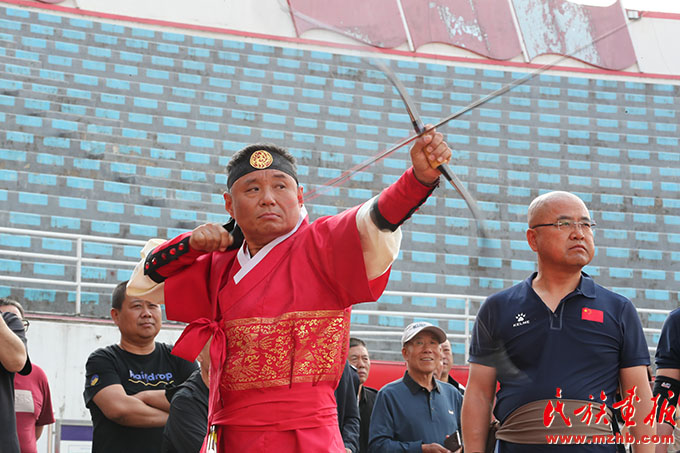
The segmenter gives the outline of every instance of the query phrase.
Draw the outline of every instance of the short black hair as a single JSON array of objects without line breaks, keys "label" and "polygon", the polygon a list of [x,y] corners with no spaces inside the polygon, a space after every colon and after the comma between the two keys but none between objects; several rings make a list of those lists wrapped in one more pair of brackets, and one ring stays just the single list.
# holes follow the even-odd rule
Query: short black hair
[{"label": "short black hair", "polygon": [[286,149],[277,145],[270,143],[258,143],[249,145],[235,153],[231,158],[227,165],[226,170],[227,176],[235,166],[246,159],[249,159],[252,152],[259,150],[263,150],[280,155],[291,163],[296,173],[297,173],[296,160],[294,156]]},{"label": "short black hair", "polygon": [[24,318],[25,316],[24,310],[20,302],[10,297],[6,297],[4,298],[0,298],[0,306],[13,306],[17,308],[21,314],[21,318]]},{"label": "short black hair", "polygon": [[126,289],[128,281],[123,281],[118,284],[113,291],[112,296],[112,308],[117,310],[121,310],[124,301],[126,297]]},{"label": "short black hair", "polygon": [[366,347],[366,343],[362,340],[354,337],[350,337],[349,346],[350,348],[358,346],[361,346]]}]

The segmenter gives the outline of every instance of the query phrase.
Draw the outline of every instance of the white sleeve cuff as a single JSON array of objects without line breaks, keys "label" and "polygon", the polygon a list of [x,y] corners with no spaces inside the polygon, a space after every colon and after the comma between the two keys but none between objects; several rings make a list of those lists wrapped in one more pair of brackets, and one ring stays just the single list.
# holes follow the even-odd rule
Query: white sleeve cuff
[{"label": "white sleeve cuff", "polygon": [[144,274],[144,267],[146,258],[148,254],[165,241],[164,239],[149,239],[140,252],[141,259],[137,264],[127,284],[126,292],[129,296],[143,299],[160,304],[164,303],[164,283],[157,283]]},{"label": "white sleeve cuff", "polygon": [[377,227],[371,218],[370,212],[376,196],[362,205],[359,209],[356,215],[356,220],[368,279],[372,280],[380,276],[386,272],[398,256],[402,235],[400,228],[393,232],[381,230]]}]

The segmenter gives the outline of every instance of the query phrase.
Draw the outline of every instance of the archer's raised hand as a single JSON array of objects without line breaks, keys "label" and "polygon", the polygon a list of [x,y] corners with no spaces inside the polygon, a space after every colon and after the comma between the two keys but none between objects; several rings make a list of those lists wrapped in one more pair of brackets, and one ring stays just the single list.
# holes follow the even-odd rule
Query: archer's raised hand
[{"label": "archer's raised hand", "polygon": [[[442,134],[433,129],[416,140],[410,151],[410,154],[416,178],[423,184],[430,185],[434,183],[440,176],[440,172],[436,167],[440,164],[448,162],[450,160],[452,153]],[[426,125],[425,128],[428,129],[433,125]]]},{"label": "archer's raised hand", "polygon": [[193,230],[189,240],[189,245],[191,249],[204,252],[225,251],[233,242],[233,238],[229,232],[228,233],[220,223],[210,223],[199,226]]}]

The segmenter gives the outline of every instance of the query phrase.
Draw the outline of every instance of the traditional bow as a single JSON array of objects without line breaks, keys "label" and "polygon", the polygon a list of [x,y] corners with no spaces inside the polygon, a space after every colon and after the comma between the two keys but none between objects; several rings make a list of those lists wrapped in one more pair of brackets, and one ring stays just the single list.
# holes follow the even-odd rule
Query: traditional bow
[{"label": "traditional bow", "polygon": [[[426,130],[423,122],[412,99],[404,86],[388,66],[378,59],[371,62],[383,72],[394,86],[404,103],[414,129],[418,137],[434,128]],[[430,163],[433,167],[438,169],[442,174],[458,192],[464,200],[474,217],[481,235],[485,236],[483,224],[483,218],[475,200],[455,174],[446,163]]]},{"label": "traditional bow", "polygon": [[[338,176],[329,180],[323,185],[306,193],[305,200],[309,201],[319,196],[332,187],[340,185],[357,173],[377,162],[404,146],[412,142],[429,130],[423,131],[423,124],[416,111],[410,98],[403,85],[385,65],[379,63],[375,65],[380,67],[397,89],[405,104],[415,130],[417,134],[404,139],[378,154],[343,172]],[[557,65],[561,62],[627,26],[626,22],[604,33],[588,44],[576,49],[569,54],[564,55],[549,63],[545,64],[517,79],[480,98],[439,121],[432,127],[435,129],[531,80],[538,75]],[[449,166],[439,166],[440,170],[462,196],[474,215],[481,233],[484,234],[484,230],[480,223],[482,218],[474,200],[464,187],[458,178],[452,172],[444,173]]]}]

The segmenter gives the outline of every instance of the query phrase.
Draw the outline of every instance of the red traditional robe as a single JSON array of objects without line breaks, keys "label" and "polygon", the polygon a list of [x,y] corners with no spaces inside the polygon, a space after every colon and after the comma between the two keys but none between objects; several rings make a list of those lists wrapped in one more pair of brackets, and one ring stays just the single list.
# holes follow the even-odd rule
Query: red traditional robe
[{"label": "red traditional robe", "polygon": [[[338,215],[319,219],[310,225],[306,218],[295,233],[276,246],[236,284],[234,277],[241,267],[234,251],[205,253],[190,251],[168,265],[158,271],[166,275],[164,294],[168,319],[189,322],[203,319],[186,330],[176,348],[180,355],[191,357],[201,348],[210,334],[218,332],[211,346],[211,358],[222,374],[211,378],[211,393],[218,392],[219,397],[211,411],[211,423],[219,426],[220,444],[232,451],[266,451],[275,447],[276,451],[305,452],[345,452],[338,428],[336,404],[333,392],[343,371],[349,337],[350,306],[354,303],[377,300],[387,284],[390,270],[372,281],[368,280],[355,218],[358,207]],[[174,249],[187,237],[188,233],[156,247],[154,254]],[[220,349],[226,351],[221,360],[217,356]]]},{"label": "red traditional robe", "polygon": [[[274,451],[296,453],[345,452],[339,431],[334,391],[342,373],[347,353],[351,304],[377,300],[388,282],[390,266],[396,256],[401,235],[398,227],[416,211],[436,187],[420,184],[411,168],[397,181],[381,193],[376,202],[353,208],[335,216],[320,218],[310,225],[305,217],[294,232],[272,241],[251,258],[238,251],[204,253],[191,250],[189,244],[190,232],[160,244],[135,270],[128,284],[128,294],[158,301],[158,290],[163,289],[167,318],[190,323],[176,344],[172,353],[193,361],[212,335],[210,349],[211,365],[209,426],[217,425],[219,451],[250,452]],[[142,252],[143,256],[156,242],[152,239]]]}]

